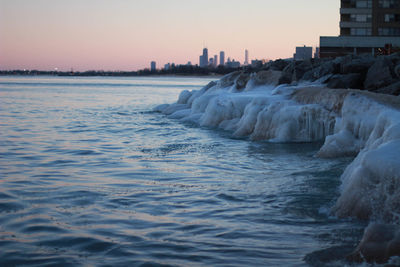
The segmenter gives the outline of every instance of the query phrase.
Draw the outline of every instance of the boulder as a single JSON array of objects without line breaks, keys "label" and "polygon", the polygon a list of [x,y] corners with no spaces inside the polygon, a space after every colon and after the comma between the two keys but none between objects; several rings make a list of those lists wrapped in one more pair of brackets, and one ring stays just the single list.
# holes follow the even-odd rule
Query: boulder
[{"label": "boulder", "polygon": [[303,60],[305,61],[295,62],[299,64],[296,64],[295,67],[294,78],[297,82],[298,81],[303,77],[305,73],[313,69],[313,65],[311,60]]},{"label": "boulder", "polygon": [[340,73],[339,72],[340,67],[339,63],[332,61],[334,60],[331,60],[324,62],[312,69],[306,72],[305,73],[302,78],[303,80],[307,80],[314,81],[318,79],[327,75]]},{"label": "boulder", "polygon": [[351,73],[347,74],[336,74],[329,78],[327,86],[328,88],[337,89],[341,88],[342,89],[361,89],[362,87],[362,81],[363,83],[362,75],[358,73]]},{"label": "boulder", "polygon": [[313,67],[313,66],[310,60],[304,60],[302,61],[293,61],[283,69],[281,76],[279,80],[279,84],[290,83],[295,81],[299,81],[304,75],[306,72],[310,71]]},{"label": "boulder", "polygon": [[281,73],[280,71],[268,70],[264,70],[256,73],[252,78],[255,84],[255,85],[259,85],[268,84],[277,85],[279,81],[280,75],[281,77]]},{"label": "boulder", "polygon": [[278,71],[282,71],[288,64],[289,66],[289,62],[285,60],[279,59],[274,61],[273,61],[270,63],[269,64],[270,69]]},{"label": "boulder", "polygon": [[370,263],[386,263],[393,256],[400,256],[400,230],[398,226],[385,224],[379,224],[375,223],[368,226],[365,231],[362,239],[360,243],[354,252],[347,256],[347,260],[358,262],[366,261]]},{"label": "boulder", "polygon": [[230,73],[222,77],[218,82],[219,86],[222,88],[226,87],[231,86],[234,84],[235,80],[241,73],[240,71],[237,71]]},{"label": "boulder", "polygon": [[241,90],[246,87],[246,85],[250,78],[250,74],[246,73],[240,73],[240,75],[236,77],[235,83],[236,89],[240,91]]},{"label": "boulder", "polygon": [[360,73],[364,75],[366,75],[367,72],[370,67],[374,64],[375,60],[372,56],[365,56],[358,58],[348,61],[343,62],[340,66],[340,74],[356,73]]},{"label": "boulder", "polygon": [[396,52],[398,53],[394,53],[388,56],[388,57],[392,62],[395,65],[399,65],[400,63],[400,52]]},{"label": "boulder", "polygon": [[400,80],[400,64],[398,64],[394,69],[394,73],[398,80],[399,78]]},{"label": "boulder", "polygon": [[387,94],[398,96],[400,95],[400,81],[398,81],[388,86],[381,88],[375,91],[378,93]]},{"label": "boulder", "polygon": [[376,89],[384,87],[392,83],[393,79],[392,73],[394,68],[392,62],[389,58],[385,57],[379,57],[372,66],[368,70],[364,84],[365,89],[372,90],[376,90]]}]

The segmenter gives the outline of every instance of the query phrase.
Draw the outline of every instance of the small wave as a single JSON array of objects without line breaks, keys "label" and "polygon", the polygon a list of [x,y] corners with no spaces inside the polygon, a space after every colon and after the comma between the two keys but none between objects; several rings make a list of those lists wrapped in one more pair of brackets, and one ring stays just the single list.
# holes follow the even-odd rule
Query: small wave
[{"label": "small wave", "polygon": [[304,259],[309,265],[318,267],[323,266],[342,266],[347,265],[346,262],[345,257],[354,251],[355,247],[351,246],[336,246],[332,247],[312,252],[307,255],[306,255]]},{"label": "small wave", "polygon": [[8,213],[11,212],[15,212],[19,210],[21,210],[25,208],[25,206],[15,201],[11,201],[13,200],[9,201],[4,201],[0,202],[0,213],[4,212]]}]

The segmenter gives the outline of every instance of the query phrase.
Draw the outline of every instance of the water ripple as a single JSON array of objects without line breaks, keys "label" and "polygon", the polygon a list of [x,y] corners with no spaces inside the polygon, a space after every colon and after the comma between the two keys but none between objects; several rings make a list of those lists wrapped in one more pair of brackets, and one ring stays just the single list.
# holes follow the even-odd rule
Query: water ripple
[{"label": "water ripple", "polygon": [[227,133],[180,123],[151,111],[156,104],[174,102],[182,89],[199,89],[211,79],[197,78],[71,78],[49,77],[0,77],[0,250],[0,266],[280,266],[328,265],[333,262],[345,263],[339,253],[354,247],[362,234],[363,222],[343,221],[329,216],[329,212],[320,212],[322,206],[328,211],[337,195],[340,174],[347,164],[348,159],[324,160],[313,157],[319,144],[272,144],[231,138]]}]

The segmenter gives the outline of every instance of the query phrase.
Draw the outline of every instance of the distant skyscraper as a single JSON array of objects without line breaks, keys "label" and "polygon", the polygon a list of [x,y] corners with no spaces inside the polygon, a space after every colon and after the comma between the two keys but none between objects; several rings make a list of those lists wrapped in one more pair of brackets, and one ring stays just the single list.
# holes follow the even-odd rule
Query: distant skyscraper
[{"label": "distant skyscraper", "polygon": [[248,65],[249,63],[249,53],[247,49],[245,51],[245,58],[244,65]]},{"label": "distant skyscraper", "polygon": [[151,63],[151,71],[156,71],[156,63],[157,62],[153,61]]},{"label": "distant skyscraper", "polygon": [[205,48],[204,47],[202,56],[200,56],[200,60],[199,60],[200,62],[199,63],[200,67],[207,67],[209,63],[208,54],[208,50],[209,49]]},{"label": "distant skyscraper", "polygon": [[220,65],[225,65],[225,52],[224,51],[220,51]]},{"label": "distant skyscraper", "polygon": [[213,64],[214,62],[214,67],[217,67],[218,63],[218,55],[214,55],[214,59]]}]

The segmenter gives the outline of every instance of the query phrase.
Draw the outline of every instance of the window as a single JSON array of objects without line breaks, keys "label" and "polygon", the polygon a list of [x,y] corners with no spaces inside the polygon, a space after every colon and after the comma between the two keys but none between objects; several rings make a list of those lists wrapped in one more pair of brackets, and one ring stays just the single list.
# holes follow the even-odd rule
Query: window
[{"label": "window", "polygon": [[386,22],[390,22],[394,21],[395,16],[393,15],[395,14],[385,14],[384,21]]},{"label": "window", "polygon": [[379,7],[382,8],[399,8],[400,6],[400,1],[398,0],[379,0]]},{"label": "window", "polygon": [[371,28],[351,28],[350,33],[350,35],[357,36],[369,36],[373,33],[372,32]]},{"label": "window", "polygon": [[400,15],[396,14],[385,14],[384,17],[384,22],[399,22],[400,20]]},{"label": "window", "polygon": [[371,22],[372,20],[372,15],[368,14],[370,15],[364,14],[352,14],[351,17],[351,21],[356,22]]},{"label": "window", "polygon": [[356,8],[372,8],[372,0],[358,0],[356,3]]},{"label": "window", "polygon": [[400,36],[400,28],[379,28],[378,30],[378,34],[381,36]]}]

